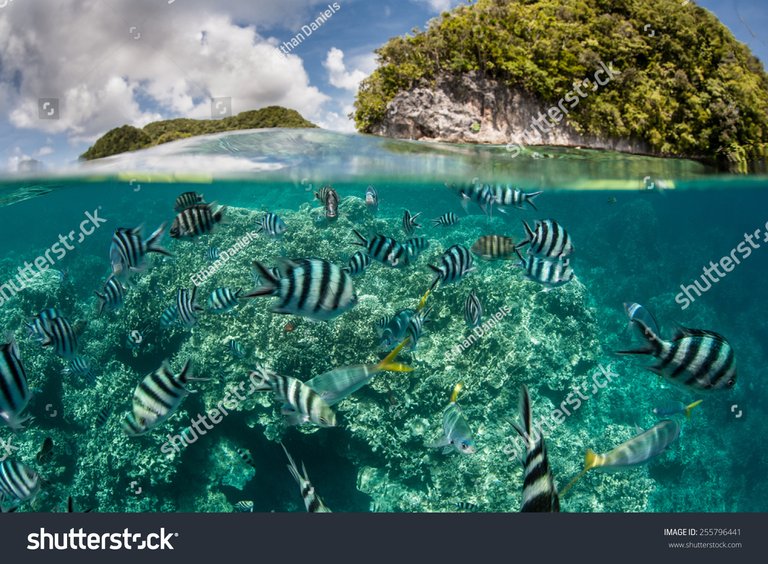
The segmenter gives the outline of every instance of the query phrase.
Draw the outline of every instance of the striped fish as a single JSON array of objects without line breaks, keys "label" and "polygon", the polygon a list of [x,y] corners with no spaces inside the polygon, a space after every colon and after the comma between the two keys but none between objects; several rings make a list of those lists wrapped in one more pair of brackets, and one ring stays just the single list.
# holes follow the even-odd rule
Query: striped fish
[{"label": "striped fish", "polygon": [[333,427],[336,423],[336,414],[324,400],[311,388],[302,382],[292,377],[280,375],[265,367],[258,366],[248,374],[255,391],[271,391],[277,400],[283,402],[282,411],[288,425],[298,425],[309,421],[321,427]]},{"label": "striped fish", "polygon": [[95,292],[95,294],[99,300],[99,315],[101,315],[105,307],[111,311],[117,309],[122,305],[126,292],[125,288],[115,276],[110,276],[107,280],[104,285],[103,293]]},{"label": "striped fish", "polygon": [[238,501],[234,506],[234,512],[254,512],[254,502],[249,500],[244,500],[242,501]]},{"label": "striped fish", "polygon": [[187,359],[179,375],[174,374],[166,361],[156,370],[145,377],[137,386],[133,394],[131,418],[126,421],[131,432],[125,433],[133,436],[143,434],[150,431],[168,420],[178,409],[186,396],[196,391],[188,388],[187,384],[191,381],[201,381],[205,379],[190,377],[190,361]]},{"label": "striped fish", "polygon": [[424,237],[414,237],[406,240],[402,245],[406,250],[408,258],[408,263],[418,258],[419,255],[429,247],[429,241]]},{"label": "striped fish", "polygon": [[461,502],[456,502],[455,507],[457,512],[479,512],[479,507],[475,504],[468,502],[463,501]]},{"label": "striped fish", "polygon": [[322,204],[324,205],[328,196],[330,192],[336,192],[329,184],[325,186],[321,187],[318,191],[314,193],[315,198]]},{"label": "striped fish", "polygon": [[365,204],[369,212],[373,214],[377,214],[379,202],[378,194],[374,186],[370,185],[366,188]]},{"label": "striped fish", "polygon": [[44,327],[44,337],[41,343],[42,347],[52,346],[55,353],[59,356],[66,359],[71,359],[76,356],[78,347],[78,339],[73,327],[67,319],[63,317],[58,317],[47,321]]},{"label": "striped fish", "polygon": [[370,257],[388,266],[397,267],[405,267],[409,262],[409,254],[404,246],[391,238],[380,234],[376,235],[369,240],[362,236],[357,230],[353,230],[358,239],[354,244],[366,248]]},{"label": "striped fish", "polygon": [[469,249],[461,245],[453,245],[447,249],[441,257],[439,267],[433,265],[429,265],[436,275],[429,289],[434,290],[438,283],[446,284],[458,281],[474,269],[473,264],[472,256]]},{"label": "striped fish", "polygon": [[423,334],[425,326],[430,321],[428,317],[431,312],[431,307],[427,307],[416,312],[409,320],[406,330],[406,334],[409,338],[410,342],[410,350],[415,350],[418,340]]},{"label": "striped fish", "polygon": [[458,221],[458,216],[452,212],[448,212],[437,218],[432,220],[432,226],[448,226],[455,225]]},{"label": "striped fish", "polygon": [[145,241],[141,234],[142,227],[130,228],[119,228],[114,232],[110,249],[110,259],[113,275],[119,276],[124,279],[133,273],[143,271],[146,267],[146,255],[151,252],[169,256],[173,255],[160,245],[166,224],[164,223],[150,235],[149,239]]},{"label": "striped fish", "polygon": [[223,313],[231,311],[238,306],[238,301],[242,293],[242,289],[233,290],[228,287],[221,287],[215,289],[210,295],[207,302],[209,309],[216,313]]},{"label": "striped fish", "polygon": [[245,350],[240,342],[234,339],[229,341],[228,348],[229,351],[232,356],[237,359],[241,359],[245,357],[246,353]]},{"label": "striped fish", "polygon": [[197,287],[195,286],[190,290],[184,288],[178,289],[176,299],[176,307],[179,319],[185,326],[193,326],[197,321],[197,312],[203,311],[203,307],[196,303],[196,299]]},{"label": "striped fish", "polygon": [[678,400],[673,400],[665,401],[653,408],[652,412],[657,416],[661,417],[680,414],[684,414],[686,418],[690,418],[691,411],[703,402],[703,400],[699,399],[687,405],[683,402]]},{"label": "striped fish", "polygon": [[12,337],[10,342],[0,345],[0,419],[15,431],[23,428],[23,423],[29,420],[32,416],[23,416],[32,395],[29,389],[26,372],[20,357],[17,344]]},{"label": "striped fish", "polygon": [[521,247],[530,244],[529,253],[544,258],[565,258],[571,255],[574,249],[570,236],[566,230],[555,220],[548,219],[541,221],[537,221],[533,231],[525,221],[522,221],[528,238],[516,246]]},{"label": "striped fish", "polygon": [[372,264],[372,260],[367,254],[362,251],[357,251],[349,258],[348,265],[342,269],[352,275],[360,274]]},{"label": "striped fish", "polygon": [[215,247],[209,247],[206,252],[206,257],[209,262],[214,262],[219,259],[220,255],[220,251],[219,248],[214,246]]},{"label": "striped fish", "polygon": [[62,374],[66,376],[75,375],[84,377],[89,384],[95,384],[96,378],[91,368],[88,360],[84,357],[78,355],[71,359],[68,363],[66,367],[62,370]]},{"label": "striped fish", "polygon": [[236,449],[236,451],[241,460],[246,464],[250,466],[255,468],[255,462],[252,455],[249,450],[241,447]]},{"label": "striped fish", "polygon": [[106,423],[111,413],[111,409],[109,406],[105,406],[100,410],[98,414],[95,422],[97,427],[103,427]]},{"label": "striped fish", "polygon": [[421,212],[412,215],[408,210],[404,210],[404,214],[402,222],[403,228],[407,235],[412,235],[416,229],[422,227],[416,220],[421,213]]},{"label": "striped fish", "polygon": [[663,453],[671,443],[677,439],[680,433],[680,424],[672,420],[663,420],[650,429],[630,439],[604,454],[597,454],[592,449],[588,449],[585,455],[585,465],[583,470],[562,490],[561,495],[565,495],[576,482],[590,470],[596,468],[603,468],[612,469],[630,467],[642,464]]},{"label": "striped fish", "polygon": [[464,315],[465,321],[469,327],[473,328],[479,326],[481,323],[483,310],[482,305],[474,290],[473,289],[465,300]]},{"label": "striped fish", "polygon": [[193,238],[200,235],[212,232],[215,226],[223,220],[223,216],[226,206],[219,207],[214,213],[213,208],[216,204],[211,202],[210,204],[196,204],[178,213],[172,225],[169,233],[172,238]]},{"label": "striped fish", "polygon": [[735,384],[737,373],[734,351],[728,341],[721,335],[712,331],[685,328],[681,327],[671,341],[664,341],[639,318],[634,321],[641,329],[648,345],[640,349],[617,351],[617,354],[651,355],[658,359],[658,363],[648,369],[674,383],[696,391],[711,391],[732,389]]},{"label": "striped fish", "polygon": [[628,329],[631,327],[635,327],[642,338],[643,333],[638,324],[634,323],[637,320],[642,320],[645,325],[650,328],[654,334],[659,335],[660,333],[658,324],[653,314],[643,306],[637,303],[623,303],[629,322]]},{"label": "striped fish", "polygon": [[62,316],[55,308],[48,308],[43,310],[27,324],[29,335],[39,341],[43,340],[45,336],[44,328],[49,320]]},{"label": "striped fish", "polygon": [[527,388],[524,384],[521,388],[520,401],[520,414],[521,424],[513,422],[513,427],[523,440],[526,447],[526,454],[523,460],[524,475],[521,512],[560,512],[560,506],[559,497],[549,465],[546,446],[540,433],[532,426],[531,405],[529,393]]},{"label": "striped fish", "polygon": [[171,305],[164,310],[161,315],[160,322],[161,326],[166,328],[169,327],[177,322],[179,315],[178,307],[175,305]]},{"label": "striped fish", "polygon": [[137,420],[132,412],[125,415],[121,423],[121,427],[125,435],[130,436],[139,436],[149,431],[150,429],[142,423]]},{"label": "striped fish", "polygon": [[495,260],[512,258],[515,254],[515,244],[512,238],[500,235],[488,235],[480,237],[472,246],[471,250],[474,254],[485,260]]},{"label": "striped fish", "polygon": [[204,196],[193,191],[181,193],[176,199],[175,202],[174,211],[179,212],[196,205],[203,203],[204,199]]},{"label": "striped fish", "polygon": [[459,393],[463,387],[462,383],[457,383],[451,395],[451,400],[449,404],[445,409],[443,413],[443,437],[438,441],[430,445],[431,448],[438,448],[443,447],[443,453],[449,453],[454,449],[463,454],[472,454],[476,452],[476,448],[472,432],[460,406],[456,401]]},{"label": "striped fish", "polygon": [[302,462],[302,470],[303,474],[299,473],[298,468],[294,460],[283,443],[280,443],[288,459],[289,463],[287,467],[299,486],[305,505],[307,511],[311,513],[322,513],[326,512],[330,513],[331,511],[323,502],[317,493],[309,480],[307,470]]},{"label": "striped fish", "polygon": [[331,186],[325,186],[315,193],[316,198],[323,204],[325,211],[325,216],[330,222],[338,218],[339,195]]},{"label": "striped fish", "polygon": [[528,204],[533,210],[538,210],[533,200],[543,192],[541,191],[526,193],[516,188],[513,188],[508,185],[504,186],[496,185],[491,189],[494,203],[501,208],[506,207],[514,207],[520,209],[524,209],[524,204]]},{"label": "striped fish", "polygon": [[559,287],[573,280],[574,274],[568,259],[560,260],[549,260],[532,255],[528,255],[524,259],[515,248],[521,260],[520,264],[524,269],[526,277],[533,281],[550,288]]},{"label": "striped fish", "polygon": [[386,349],[388,349],[403,340],[409,325],[411,318],[417,313],[412,309],[407,308],[399,310],[394,316],[385,316],[377,322],[377,331],[381,339],[380,346]]},{"label": "striped fish", "polygon": [[461,198],[461,205],[466,212],[470,201],[478,204],[482,211],[487,214],[491,212],[494,201],[494,196],[489,185],[485,184],[473,184],[459,188],[459,195]]},{"label": "striped fish", "polygon": [[256,260],[254,264],[265,284],[242,296],[248,298],[270,295],[278,295],[279,301],[270,310],[275,313],[299,315],[317,321],[327,321],[337,317],[355,306],[358,299],[354,289],[350,275],[338,266],[322,259],[280,259],[279,264],[280,277],[274,277],[268,269]]},{"label": "striped fish", "polygon": [[0,465],[0,505],[4,511],[18,506],[33,499],[38,493],[40,489],[40,480],[38,474],[27,465],[13,459],[5,459]]},{"label": "striped fish", "polygon": [[286,232],[287,227],[284,221],[275,213],[268,212],[259,220],[257,222],[258,227],[257,232],[259,233],[263,231],[269,238],[276,239],[282,236]]},{"label": "striped fish", "polygon": [[305,384],[314,390],[330,407],[335,405],[369,383],[377,373],[384,371],[407,372],[414,370],[409,366],[394,361],[396,357],[407,343],[407,339],[401,343],[383,359],[378,364],[356,365],[339,367],[308,380]]}]

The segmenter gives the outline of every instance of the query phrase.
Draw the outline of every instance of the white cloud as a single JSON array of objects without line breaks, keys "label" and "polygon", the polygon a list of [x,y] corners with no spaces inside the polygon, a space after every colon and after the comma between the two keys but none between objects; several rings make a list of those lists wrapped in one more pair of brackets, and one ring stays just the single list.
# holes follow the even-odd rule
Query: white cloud
[{"label": "white cloud", "polygon": [[[99,2],[92,0],[59,0],[54,10],[35,2],[15,2],[12,10],[0,10],[0,109],[7,113],[12,126],[68,135],[71,141],[91,141],[109,129],[127,123],[139,126],[167,116],[210,117],[210,97],[231,97],[233,113],[273,104],[294,108],[306,116],[320,115],[328,97],[310,84],[301,57],[281,54],[274,41],[259,34],[258,29],[284,21],[284,13],[301,23],[320,0],[285,0],[278,4],[270,0],[234,0],[214,3],[204,0],[177,2]],[[60,119],[39,120],[38,98],[59,98]],[[243,26],[233,22],[259,18],[253,25]]]},{"label": "white cloud", "polygon": [[432,9],[432,10],[436,12],[441,13],[448,10],[452,7],[452,0],[426,0],[426,1]]},{"label": "white cloud", "polygon": [[343,51],[333,46],[328,52],[323,65],[328,71],[329,81],[334,87],[351,91],[356,92],[361,81],[367,77],[367,73],[359,69],[348,70],[344,62],[344,55]]},{"label": "white cloud", "polygon": [[53,153],[54,153],[54,149],[52,147],[48,146],[43,146],[38,149],[35,156],[37,157],[41,157],[49,155]]}]

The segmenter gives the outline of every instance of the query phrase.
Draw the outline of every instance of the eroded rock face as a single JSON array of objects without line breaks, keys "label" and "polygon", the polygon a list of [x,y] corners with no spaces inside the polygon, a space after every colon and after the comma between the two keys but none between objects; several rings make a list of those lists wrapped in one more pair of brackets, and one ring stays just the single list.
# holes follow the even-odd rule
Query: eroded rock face
[{"label": "eroded rock face", "polygon": [[399,93],[389,104],[384,120],[373,132],[378,135],[406,139],[463,143],[575,146],[648,154],[651,150],[639,140],[606,138],[579,134],[562,119],[547,132],[545,127],[537,129],[533,125],[551,106],[536,99],[522,89],[515,89],[475,73],[468,73],[458,76],[443,76],[437,79],[434,85],[423,83],[407,91]]}]

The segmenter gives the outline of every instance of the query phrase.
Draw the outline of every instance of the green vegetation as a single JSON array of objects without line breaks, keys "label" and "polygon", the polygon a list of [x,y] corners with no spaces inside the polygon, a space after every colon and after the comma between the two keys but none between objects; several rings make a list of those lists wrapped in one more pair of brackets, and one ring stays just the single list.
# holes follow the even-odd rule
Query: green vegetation
[{"label": "green vegetation", "polygon": [[130,151],[141,149],[168,142],[189,137],[235,130],[282,127],[283,128],[311,128],[316,126],[305,119],[297,111],[277,106],[270,106],[257,110],[243,112],[237,115],[217,120],[199,120],[182,118],[153,122],[140,129],[127,125],[110,130],[82,155],[82,159],[90,160]]},{"label": "green vegetation", "polygon": [[644,139],[657,154],[703,157],[733,170],[746,172],[748,162],[765,158],[768,151],[768,78],[761,63],[711,13],[692,4],[683,7],[678,0],[575,0],[565,3],[558,0],[478,0],[474,4],[462,6],[433,20],[425,31],[392,39],[378,50],[379,68],[362,83],[355,105],[354,119],[360,132],[372,132],[383,121],[388,103],[399,93],[420,84],[433,85],[437,76],[477,71],[515,87],[523,88],[547,104],[556,103],[576,82],[592,75],[601,60],[622,72],[604,89],[584,99],[566,119],[577,132],[615,137]]}]

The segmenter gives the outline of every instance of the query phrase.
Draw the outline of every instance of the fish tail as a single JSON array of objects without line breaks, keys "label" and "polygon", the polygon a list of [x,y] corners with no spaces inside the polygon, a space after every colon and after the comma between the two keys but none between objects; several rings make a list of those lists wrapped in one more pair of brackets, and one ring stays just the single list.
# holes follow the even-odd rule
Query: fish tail
[{"label": "fish tail", "polygon": [[539,191],[528,194],[525,195],[525,200],[534,210],[538,211],[538,209],[533,201],[532,200],[544,192],[542,191]]},{"label": "fish tail", "polygon": [[353,230],[354,234],[358,237],[358,241],[353,241],[352,244],[364,247],[368,247],[368,241],[358,230],[354,229]]},{"label": "fish tail", "polygon": [[403,364],[394,362],[394,360],[410,340],[410,337],[407,337],[384,358],[376,365],[377,371],[384,371],[407,372],[413,371],[413,367]]},{"label": "fish tail", "polygon": [[685,407],[684,411],[686,418],[690,418],[691,411],[696,407],[704,401],[700,399],[698,400],[693,402],[687,406]]},{"label": "fish tail", "polygon": [[302,486],[302,477],[299,472],[298,468],[293,458],[288,451],[284,444],[281,441],[281,445],[288,459],[289,463],[287,466],[291,474],[296,481],[298,485]]},{"label": "fish tail", "polygon": [[526,233],[526,239],[517,245],[517,246],[521,247],[529,243],[533,240],[534,234],[533,230],[529,226],[526,221],[521,222],[523,223],[524,229]]},{"label": "fish tail", "polygon": [[422,310],[425,306],[428,298],[431,292],[431,289],[427,289],[427,290],[421,298],[417,307],[416,311],[418,312]]},{"label": "fish tail", "polygon": [[458,382],[454,387],[454,388],[451,395],[450,401],[451,403],[455,403],[459,394],[463,388],[463,384],[462,382]]},{"label": "fish tail", "polygon": [[588,449],[585,454],[585,467],[567,486],[560,491],[559,495],[561,499],[590,469],[598,466],[597,457],[598,456],[592,449]]},{"label": "fish tail", "polygon": [[155,252],[167,256],[173,256],[173,254],[159,244],[164,234],[166,223],[163,223],[158,229],[153,232],[147,241],[147,252]]}]

